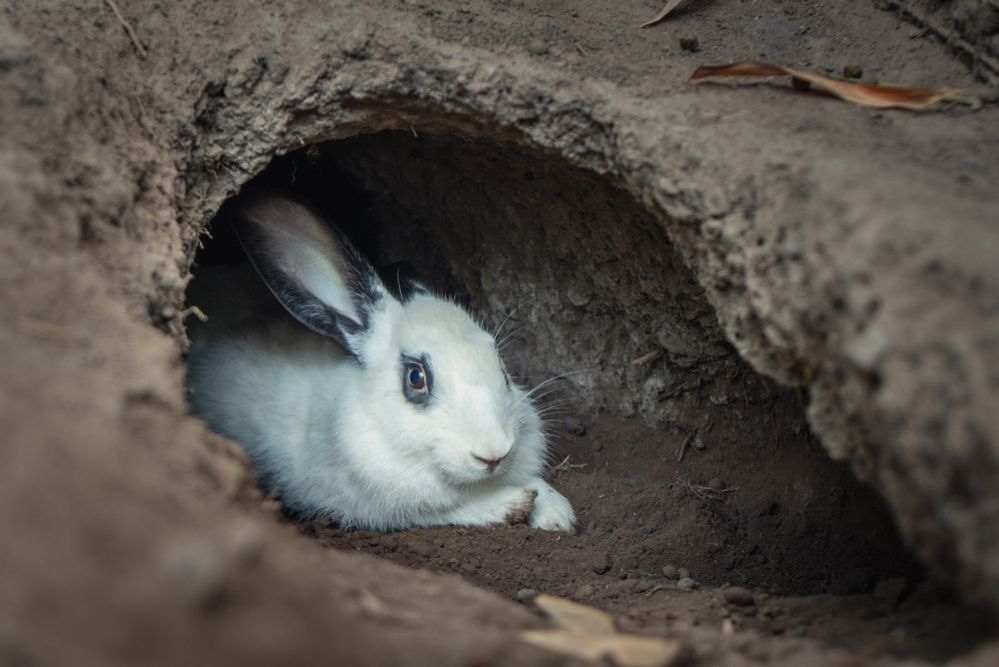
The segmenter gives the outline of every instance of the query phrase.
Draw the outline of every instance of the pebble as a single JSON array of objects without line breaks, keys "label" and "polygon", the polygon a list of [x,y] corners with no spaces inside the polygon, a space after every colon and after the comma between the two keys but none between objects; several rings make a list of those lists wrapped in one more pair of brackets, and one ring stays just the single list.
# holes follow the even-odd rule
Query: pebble
[{"label": "pebble", "polygon": [[541,40],[532,40],[527,47],[528,52],[532,55],[537,56],[541,56],[545,55],[549,52],[549,48],[548,44]]},{"label": "pebble", "polygon": [[668,579],[674,580],[678,578],[678,571],[676,567],[670,564],[666,564],[668,565],[663,566],[661,571],[664,577]]},{"label": "pebble", "polygon": [[856,79],[860,79],[863,77],[864,71],[863,67],[857,64],[853,64],[844,67],[843,71],[843,75],[847,78]]},{"label": "pebble", "polygon": [[698,587],[697,583],[692,578],[688,577],[681,577],[677,583],[678,587],[684,590],[692,590]]},{"label": "pebble", "polygon": [[584,584],[577,588],[573,595],[573,598],[578,599],[584,599],[588,598],[592,596],[595,590],[593,586],[589,584]]},{"label": "pebble", "polygon": [[695,52],[699,50],[699,39],[695,36],[684,36],[680,38],[680,46],[684,51]]},{"label": "pebble", "polygon": [[638,580],[634,588],[634,592],[639,593],[643,593],[651,589],[653,586],[652,582],[644,579]]},{"label": "pebble", "polygon": [[519,602],[526,603],[532,601],[538,594],[535,589],[528,588],[524,588],[519,590],[516,594],[516,598]]},{"label": "pebble", "polygon": [[750,606],[755,604],[754,594],[749,590],[740,586],[731,586],[721,589],[721,594],[724,600],[729,603],[738,606]]},{"label": "pebble", "polygon": [[612,568],[612,561],[609,554],[605,554],[593,563],[592,570],[595,574],[601,575],[607,573]]}]

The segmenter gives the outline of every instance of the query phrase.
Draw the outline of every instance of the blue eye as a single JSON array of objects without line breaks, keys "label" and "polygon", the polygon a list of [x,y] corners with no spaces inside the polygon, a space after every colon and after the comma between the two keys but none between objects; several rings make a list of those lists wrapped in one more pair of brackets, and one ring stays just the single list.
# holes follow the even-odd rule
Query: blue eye
[{"label": "blue eye", "polygon": [[402,365],[401,381],[403,394],[406,400],[415,405],[423,407],[429,405],[434,388],[434,378],[429,357],[425,353],[418,357],[402,354]]},{"label": "blue eye", "polygon": [[417,391],[425,391],[427,386],[426,379],[426,374],[421,365],[413,363],[407,366],[406,377],[409,387]]}]

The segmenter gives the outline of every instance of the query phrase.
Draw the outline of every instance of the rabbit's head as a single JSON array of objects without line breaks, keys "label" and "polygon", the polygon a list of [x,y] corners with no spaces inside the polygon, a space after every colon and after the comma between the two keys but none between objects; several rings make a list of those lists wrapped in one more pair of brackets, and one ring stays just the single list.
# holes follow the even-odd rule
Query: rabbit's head
[{"label": "rabbit's head", "polygon": [[455,484],[469,484],[503,475],[514,464],[518,447],[542,450],[543,437],[539,418],[527,394],[511,380],[502,363],[494,337],[482,329],[461,307],[411,282],[407,295],[397,298],[388,291],[372,266],[358,254],[342,234],[302,203],[282,195],[260,194],[242,199],[233,228],[255,267],[276,297],[297,320],[318,333],[338,341],[349,355],[342,363],[353,365],[350,390],[329,400],[338,402],[336,409],[364,411],[370,424],[399,457],[423,469],[429,464],[436,474]]}]

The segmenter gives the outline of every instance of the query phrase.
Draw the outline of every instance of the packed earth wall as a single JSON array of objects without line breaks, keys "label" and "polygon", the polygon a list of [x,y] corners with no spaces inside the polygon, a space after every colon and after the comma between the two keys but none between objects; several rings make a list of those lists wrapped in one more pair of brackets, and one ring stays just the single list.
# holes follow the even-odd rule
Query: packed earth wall
[{"label": "packed earth wall", "polygon": [[[312,145],[390,130],[424,136],[486,138],[559,159],[629,194],[669,245],[710,317],[698,321],[772,386],[806,397],[808,424],[825,451],[878,491],[917,556],[972,603],[999,612],[999,607],[999,309],[999,170],[996,108],[919,115],[866,110],[775,86],[692,86],[686,79],[697,64],[761,57],[839,68],[859,58],[886,81],[973,84],[972,75],[931,37],[912,37],[897,16],[865,6],[844,14],[821,3],[774,3],[765,10],[745,3],[709,3],[678,15],[672,29],[698,33],[700,53],[679,49],[673,32],[635,29],[656,8],[587,1],[568,13],[558,4],[470,3],[198,3],[5,2],[0,27],[0,210],[0,294],[7,313],[0,323],[0,423],[4,428],[0,482],[0,602],[0,656],[82,664],[155,658],[169,665],[195,653],[215,664],[265,664],[287,660],[316,661],[316,637],[323,637],[324,660],[377,664],[406,657],[442,664],[538,663],[542,653],[509,640],[512,632],[539,622],[524,609],[453,578],[412,572],[356,554],[319,550],[289,527],[261,517],[251,474],[237,446],[211,434],[188,414],[183,395],[185,290],[206,228],[222,204],[277,157]],[[659,427],[692,415],[655,404],[650,421]],[[659,341],[667,357],[688,341],[682,336]],[[209,613],[228,595],[226,614]],[[630,410],[646,410],[638,393]]]}]

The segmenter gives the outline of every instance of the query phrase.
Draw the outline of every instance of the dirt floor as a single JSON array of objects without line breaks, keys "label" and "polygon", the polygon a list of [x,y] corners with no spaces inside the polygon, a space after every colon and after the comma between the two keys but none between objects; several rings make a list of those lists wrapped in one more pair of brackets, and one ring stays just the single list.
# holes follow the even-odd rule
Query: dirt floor
[{"label": "dirt floor", "polygon": [[[916,666],[993,667],[999,660],[995,614],[999,607],[999,412],[999,358],[998,109],[953,107],[926,114],[864,110],[781,83],[692,85],[687,79],[696,65],[759,57],[832,74],[859,65],[867,79],[928,85],[981,83],[932,33],[873,2],[689,0],[667,25],[637,30],[663,3],[391,0],[275,3],[0,1],[0,305],[0,665],[289,664],[577,665],[521,642],[521,631],[549,623],[529,603],[538,592],[559,594],[610,611],[621,629],[677,639],[688,665]],[[593,232],[605,192],[645,254],[684,288],[671,295],[623,270],[593,290],[594,310],[621,295],[653,314],[657,299],[697,314],[680,336],[657,338],[655,327],[625,329],[609,351],[623,402],[602,386],[567,387],[553,481],[577,505],[579,534],[558,536],[512,526],[373,534],[291,524],[258,492],[239,448],[191,417],[184,399],[185,297],[198,248],[219,207],[279,155],[383,130],[447,140],[433,157],[481,139],[548,163],[532,180],[568,189],[550,208],[566,253],[572,221],[582,208]],[[710,370],[726,391],[669,384],[698,370],[678,363],[683,347],[700,338],[725,352]],[[521,371],[532,383],[596,347],[592,335],[576,350],[525,344]],[[496,207],[493,221],[525,217],[513,200],[540,201],[520,169],[498,191],[467,189]],[[619,312],[568,313],[554,297],[586,301],[557,281],[543,311],[557,329],[599,315],[632,326]],[[420,229],[444,229],[464,204],[430,188]],[[449,266],[478,309],[491,306],[469,267]],[[418,210],[420,190],[380,198],[383,210]],[[638,372],[630,363],[652,350],[663,363]],[[709,430],[688,429],[706,410],[717,417]],[[506,277],[509,295],[531,287]]]},{"label": "dirt floor", "polygon": [[[687,456],[702,459],[692,466],[680,466],[675,457],[683,443],[633,421],[604,417],[587,424],[570,417],[556,448],[559,464],[549,479],[571,500],[579,515],[580,529],[575,535],[544,533],[520,525],[491,528],[433,528],[386,534],[341,530],[321,519],[299,527],[326,547],[371,554],[403,565],[459,576],[527,605],[541,592],[561,596],[609,611],[622,631],[684,639],[689,650],[708,665],[726,658],[716,646],[724,619],[730,619],[740,636],[738,652],[758,662],[803,659],[814,651],[840,649],[872,658],[884,655],[936,663],[961,654],[988,637],[992,626],[980,614],[961,608],[943,589],[932,583],[906,558],[890,563],[857,562],[858,555],[870,558],[870,545],[856,542],[888,537],[881,552],[891,550],[892,534],[872,536],[862,517],[854,517],[854,534],[839,521],[811,524],[805,508],[795,511],[772,501],[778,491],[759,484],[729,448],[690,449]],[[783,521],[799,523],[800,541],[768,545],[759,524]],[[832,550],[841,562],[802,581],[793,579],[802,559],[828,562],[822,553]],[[733,605],[721,595],[732,584],[753,592]],[[679,580],[689,575],[697,587],[689,590]],[[778,442],[772,452],[776,459],[785,455]],[[854,595],[830,594],[852,588]],[[684,467],[696,469],[692,479]],[[741,433],[740,440],[759,434]]]}]

